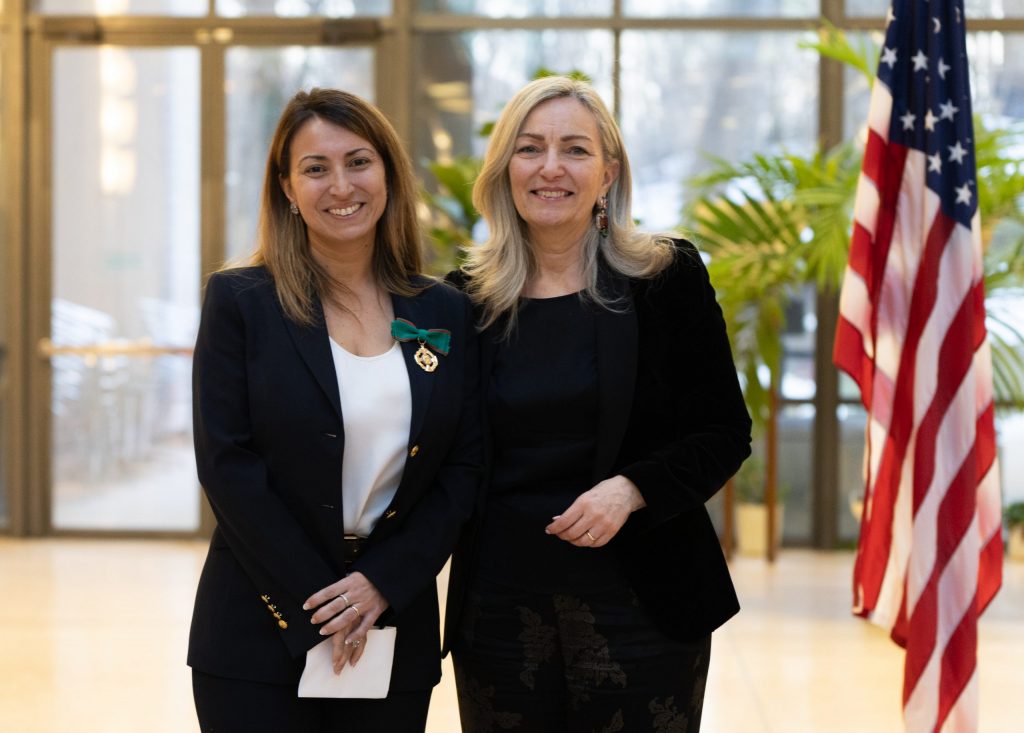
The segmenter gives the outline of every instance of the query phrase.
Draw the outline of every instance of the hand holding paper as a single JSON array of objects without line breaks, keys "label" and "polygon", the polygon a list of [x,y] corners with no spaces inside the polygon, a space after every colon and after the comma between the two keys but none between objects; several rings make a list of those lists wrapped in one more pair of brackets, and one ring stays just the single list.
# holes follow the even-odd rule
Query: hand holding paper
[{"label": "hand holding paper", "polygon": [[339,670],[349,662],[356,663],[362,655],[362,645],[353,645],[356,640],[361,642],[388,605],[386,599],[364,575],[357,571],[322,589],[308,598],[303,605],[304,609],[317,608],[310,621],[315,624],[322,624],[320,631],[323,636],[334,635],[336,640],[333,646],[334,667]]},{"label": "hand holding paper", "polygon": [[300,679],[298,690],[298,697],[341,698],[369,698],[378,699],[386,697],[389,690],[396,634],[395,627],[373,628],[368,630],[358,666],[345,665],[337,675],[334,670],[332,658],[333,650],[332,638],[326,639],[307,652],[305,668]]}]

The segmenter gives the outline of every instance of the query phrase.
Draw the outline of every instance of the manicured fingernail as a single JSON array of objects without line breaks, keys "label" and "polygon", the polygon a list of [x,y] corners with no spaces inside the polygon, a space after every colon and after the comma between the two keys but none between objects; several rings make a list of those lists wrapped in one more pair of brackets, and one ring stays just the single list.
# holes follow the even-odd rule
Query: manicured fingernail
[{"label": "manicured fingernail", "polygon": [[322,635],[327,635],[326,629],[322,628],[319,630],[319,634]]},{"label": "manicured fingernail", "polygon": [[302,605],[302,609],[305,610],[309,610],[310,606],[307,602]]}]

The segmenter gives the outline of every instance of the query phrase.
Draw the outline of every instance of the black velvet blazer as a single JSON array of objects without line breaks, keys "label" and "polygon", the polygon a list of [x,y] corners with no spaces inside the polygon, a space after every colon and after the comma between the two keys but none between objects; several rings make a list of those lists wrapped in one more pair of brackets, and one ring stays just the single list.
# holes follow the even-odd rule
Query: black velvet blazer
[{"label": "black velvet blazer", "polygon": [[[682,640],[699,638],[719,627],[740,608],[719,542],[704,503],[723,486],[750,453],[751,421],[741,393],[720,307],[699,254],[691,243],[677,240],[675,258],[669,267],[651,279],[630,279],[603,271],[601,287],[624,300],[627,306],[621,313],[602,309],[597,317],[599,423],[592,477],[593,484],[618,473],[635,482],[647,505],[633,514],[610,545],[616,549],[641,603],[668,636]],[[452,642],[475,552],[475,523],[465,532],[453,559],[446,616],[445,650]],[[482,334],[483,395],[499,336],[490,329]],[[459,287],[466,282],[457,272],[449,277]]]},{"label": "black velvet blazer", "polygon": [[[196,595],[187,662],[197,670],[224,677],[271,682],[297,682],[308,649],[323,640],[301,606],[306,597],[343,577],[342,462],[345,440],[336,372],[325,326],[301,327],[285,317],[269,275],[261,268],[246,268],[214,274],[207,285],[193,366],[194,434],[198,475],[218,521]],[[432,374],[414,364],[415,341],[401,344],[411,386],[412,415],[405,468],[395,497],[371,534],[365,552],[352,566],[373,582],[391,605],[380,620],[398,628],[392,690],[428,689],[440,679],[438,602],[435,582],[479,496],[481,455],[478,398],[479,350],[468,299],[444,283],[429,285],[417,297],[391,297],[395,315],[424,328],[445,328],[452,332],[451,350]]]}]

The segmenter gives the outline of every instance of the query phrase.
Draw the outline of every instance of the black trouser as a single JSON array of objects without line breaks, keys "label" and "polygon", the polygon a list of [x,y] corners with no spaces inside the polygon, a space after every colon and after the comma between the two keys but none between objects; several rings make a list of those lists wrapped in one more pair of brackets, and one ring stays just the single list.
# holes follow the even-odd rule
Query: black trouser
[{"label": "black trouser", "polygon": [[338,699],[298,698],[296,685],[278,685],[216,677],[193,670],[193,692],[201,732],[206,733],[250,733],[254,731],[271,731],[278,733],[424,733],[431,691],[393,692],[385,699]]},{"label": "black trouser", "polygon": [[601,733],[605,731],[695,733],[699,730],[711,645],[710,635],[690,644],[671,640],[655,628],[628,587],[574,594],[532,594],[478,583],[466,602],[460,634],[453,653],[463,733],[486,733],[509,730],[533,733]]}]

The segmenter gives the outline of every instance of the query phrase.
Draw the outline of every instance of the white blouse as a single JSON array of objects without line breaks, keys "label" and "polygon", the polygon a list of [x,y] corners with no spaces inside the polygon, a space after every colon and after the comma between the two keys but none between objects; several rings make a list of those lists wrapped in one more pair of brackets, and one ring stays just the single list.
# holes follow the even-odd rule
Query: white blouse
[{"label": "white blouse", "polygon": [[411,420],[411,390],[400,344],[395,342],[392,348],[380,355],[365,357],[353,355],[331,339],[331,348],[338,381],[345,439],[341,481],[345,533],[368,536],[394,496],[404,471]]}]

